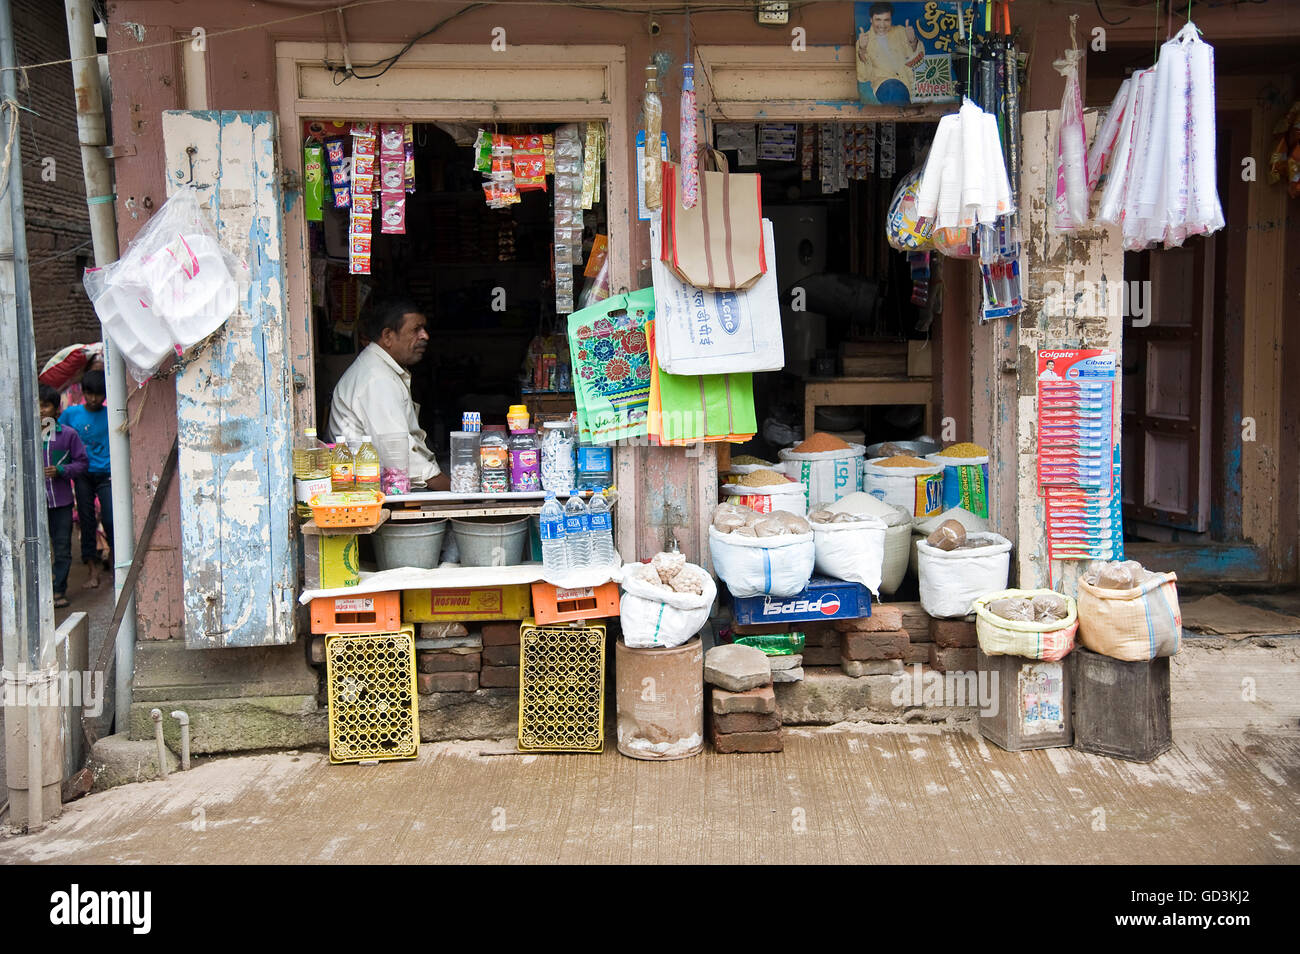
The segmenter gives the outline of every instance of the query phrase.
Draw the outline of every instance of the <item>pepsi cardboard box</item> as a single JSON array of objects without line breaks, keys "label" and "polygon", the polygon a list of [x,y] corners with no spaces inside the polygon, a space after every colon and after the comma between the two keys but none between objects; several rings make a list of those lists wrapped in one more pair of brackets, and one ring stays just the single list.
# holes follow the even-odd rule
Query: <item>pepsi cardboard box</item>
[{"label": "pepsi cardboard box", "polygon": [[765,596],[734,599],[734,615],[737,623],[748,626],[776,623],[794,623],[870,617],[870,592],[865,585],[827,577],[813,576],[808,586],[796,596],[783,598]]}]

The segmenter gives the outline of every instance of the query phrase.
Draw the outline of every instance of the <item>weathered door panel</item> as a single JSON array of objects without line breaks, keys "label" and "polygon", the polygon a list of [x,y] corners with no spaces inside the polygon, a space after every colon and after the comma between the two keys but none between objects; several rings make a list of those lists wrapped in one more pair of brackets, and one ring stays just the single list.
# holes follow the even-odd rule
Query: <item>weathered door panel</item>
[{"label": "weathered door panel", "polygon": [[1129,519],[1194,532],[1205,532],[1209,523],[1210,353],[1213,323],[1213,238],[1191,240],[1181,248],[1127,255],[1126,276],[1129,280],[1130,315],[1124,331],[1126,381],[1123,424],[1125,439],[1124,504]]},{"label": "weathered door panel", "polygon": [[290,536],[291,462],[291,371],[286,338],[282,251],[281,194],[274,113],[259,111],[169,111],[162,114],[169,192],[190,182],[198,188],[224,247],[248,263],[248,285],[241,288],[237,310],[176,376],[186,643],[192,649],[288,644],[294,641],[294,589],[296,570]]}]

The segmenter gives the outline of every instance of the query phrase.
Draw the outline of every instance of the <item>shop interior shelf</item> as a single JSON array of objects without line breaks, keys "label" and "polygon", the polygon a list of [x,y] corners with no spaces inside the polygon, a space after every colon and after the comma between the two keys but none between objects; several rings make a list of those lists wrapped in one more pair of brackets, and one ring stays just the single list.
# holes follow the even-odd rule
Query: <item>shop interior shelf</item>
[{"label": "shop interior shelf", "polygon": [[[391,496],[385,499],[385,512],[390,514],[393,520],[411,520],[444,517],[459,517],[534,515],[540,513],[545,500],[545,492],[509,492],[490,494],[461,494],[434,491]],[[580,495],[588,500],[593,492],[582,491]]]}]

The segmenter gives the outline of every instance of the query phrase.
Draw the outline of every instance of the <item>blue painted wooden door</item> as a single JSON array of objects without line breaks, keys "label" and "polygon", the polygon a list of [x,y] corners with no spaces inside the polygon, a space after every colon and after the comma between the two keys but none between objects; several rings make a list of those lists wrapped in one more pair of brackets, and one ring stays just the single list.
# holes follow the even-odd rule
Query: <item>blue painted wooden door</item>
[{"label": "blue painted wooden door", "polygon": [[196,349],[197,357],[176,375],[186,644],[190,648],[248,647],[292,643],[295,638],[295,559],[290,537],[292,393],[284,292],[281,195],[275,114],[262,111],[167,111],[162,115],[169,193],[186,183],[196,186],[224,247],[248,263],[247,285],[240,288],[238,307],[222,328]]}]

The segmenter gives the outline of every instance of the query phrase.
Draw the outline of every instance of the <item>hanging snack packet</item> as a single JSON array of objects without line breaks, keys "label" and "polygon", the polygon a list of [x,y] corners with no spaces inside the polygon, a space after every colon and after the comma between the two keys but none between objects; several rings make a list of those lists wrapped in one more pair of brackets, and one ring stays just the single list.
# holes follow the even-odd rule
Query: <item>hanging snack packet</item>
[{"label": "hanging snack packet", "polygon": [[406,195],[404,191],[392,192],[385,192],[381,193],[381,234],[405,234],[405,217]]},{"label": "hanging snack packet", "polygon": [[333,195],[333,203],[335,208],[347,208],[350,204],[350,187],[349,176],[344,164],[346,159],[343,140],[339,139],[332,139],[325,142],[327,164],[329,171],[329,180]]},{"label": "hanging snack packet", "polygon": [[598,167],[600,152],[600,144],[601,126],[593,121],[585,124],[585,139],[583,155],[582,188],[581,207],[586,210],[592,209],[598,197]]},{"label": "hanging snack packet", "polygon": [[381,159],[404,159],[404,143],[403,124],[397,123],[382,123],[380,129],[379,143]]},{"label": "hanging snack packet", "polygon": [[484,175],[490,174],[492,169],[492,136],[479,128],[474,148],[474,170]]},{"label": "hanging snack packet", "polygon": [[324,175],[324,151],[321,143],[309,140],[304,147],[304,208],[306,221],[323,221]]},{"label": "hanging snack packet", "polygon": [[404,159],[381,159],[380,166],[380,192],[401,192],[404,188]]},{"label": "hanging snack packet", "polygon": [[408,193],[416,192],[415,179],[415,152],[412,123],[404,123],[403,128],[405,165],[404,176],[404,191]]}]

